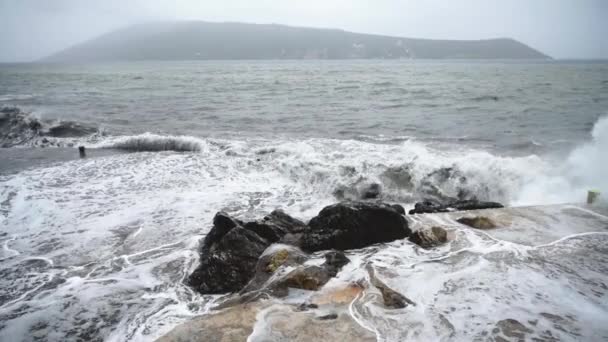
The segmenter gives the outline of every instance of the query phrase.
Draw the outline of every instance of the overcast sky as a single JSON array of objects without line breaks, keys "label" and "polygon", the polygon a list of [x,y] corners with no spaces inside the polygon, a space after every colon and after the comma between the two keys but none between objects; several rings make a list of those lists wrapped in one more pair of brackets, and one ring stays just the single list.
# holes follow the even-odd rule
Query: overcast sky
[{"label": "overcast sky", "polygon": [[256,23],[276,23],[303,26],[337,28],[358,32],[421,38],[450,39],[477,39],[501,37],[515,38],[556,58],[608,58],[608,0],[378,0],[85,0],[0,0],[0,61],[23,61],[36,59],[117,28],[138,22],[156,20],[188,20],[233,21]]}]

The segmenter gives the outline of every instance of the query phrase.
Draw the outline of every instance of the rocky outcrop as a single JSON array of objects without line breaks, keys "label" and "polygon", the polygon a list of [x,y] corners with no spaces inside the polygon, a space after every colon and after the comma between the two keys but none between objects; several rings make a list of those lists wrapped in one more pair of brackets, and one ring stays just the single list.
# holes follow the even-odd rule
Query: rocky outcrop
[{"label": "rocky outcrop", "polygon": [[482,216],[477,216],[475,217],[464,217],[457,219],[457,222],[468,226],[473,228],[486,230],[484,229],[492,229],[497,227],[496,223],[489,218]]},{"label": "rocky outcrop", "polygon": [[[321,265],[302,265],[309,258],[305,253],[293,247],[284,247],[278,251],[271,249],[264,253],[270,245],[277,242],[299,247],[308,252],[324,250],[343,250],[361,248],[372,244],[391,241],[407,237],[411,233],[402,206],[382,203],[352,202],[342,202],[325,208],[307,225],[277,209],[261,220],[246,223],[221,212],[217,213],[213,221],[213,227],[202,242],[200,253],[200,264],[186,282],[199,292],[211,294],[242,291],[249,292],[265,288],[270,292],[279,295],[288,287],[315,290],[322,286],[337,273],[348,260],[341,251],[331,251],[325,254],[326,262]],[[277,271],[291,265],[291,273],[283,274]],[[267,283],[272,274],[273,280],[272,285]]]},{"label": "rocky outcrop", "polygon": [[238,291],[247,284],[254,274],[258,259],[271,243],[278,240],[287,233],[294,233],[303,228],[304,224],[281,211],[276,210],[262,220],[254,222],[246,223],[231,217],[227,213],[219,212],[214,218],[213,227],[203,241],[200,253],[200,265],[188,278],[187,283],[201,293],[222,293]]},{"label": "rocky outcrop", "polygon": [[446,230],[440,227],[433,227],[430,229],[423,229],[416,231],[410,235],[408,239],[421,247],[426,249],[435,247],[445,243],[448,241],[448,234]]},{"label": "rocky outcrop", "polygon": [[486,202],[473,199],[471,200],[451,200],[444,202],[433,200],[425,200],[425,201],[416,203],[414,209],[408,211],[410,215],[426,213],[436,213],[456,211],[463,211],[496,208],[504,208],[502,204],[495,202]]},{"label": "rocky outcrop", "polygon": [[353,202],[346,201],[326,207],[315,217],[309,223],[309,228],[303,236],[300,242],[301,248],[306,251],[315,251],[331,249],[344,250],[362,248],[377,243],[389,242],[407,237],[411,232],[406,219],[403,215],[404,209],[398,205],[390,205],[383,203]]}]

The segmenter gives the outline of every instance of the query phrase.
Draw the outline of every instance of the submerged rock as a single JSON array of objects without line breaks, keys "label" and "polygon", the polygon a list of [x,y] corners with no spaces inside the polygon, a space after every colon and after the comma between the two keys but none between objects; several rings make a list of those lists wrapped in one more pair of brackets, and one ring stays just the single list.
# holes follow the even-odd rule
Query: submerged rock
[{"label": "submerged rock", "polygon": [[157,340],[158,342],[203,341],[285,341],[304,342],[327,341],[371,342],[376,340],[376,335],[371,331],[363,327],[349,314],[347,305],[334,306],[326,308],[321,312],[313,314],[309,311],[302,311],[291,305],[274,303],[267,301],[259,301],[252,303],[242,304],[201,316],[178,326]]},{"label": "submerged rock", "polygon": [[370,279],[370,283],[378,289],[381,293],[383,300],[385,306],[389,308],[398,309],[407,307],[409,305],[414,305],[416,304],[403,295],[394,290],[389,287],[377,277],[373,268],[371,265],[367,265],[366,269],[367,269]]},{"label": "submerged rock", "polygon": [[273,295],[279,297],[285,296],[288,292],[288,288],[295,288],[314,291],[318,290],[339,272],[343,266],[350,262],[343,252],[337,251],[330,251],[325,254],[325,262],[320,265],[305,265],[304,263],[311,258],[296,247],[283,245],[273,245],[261,256],[255,268],[255,273],[252,279],[240,292],[247,299],[256,297],[256,292],[261,292]]},{"label": "submerged rock", "polygon": [[433,227],[430,229],[424,229],[416,231],[410,235],[408,239],[412,242],[418,245],[423,248],[430,248],[438,246],[448,241],[448,235],[446,230],[440,227]]},{"label": "submerged rock", "polygon": [[409,215],[427,213],[437,213],[455,211],[463,211],[496,208],[504,208],[502,204],[495,202],[486,202],[473,199],[471,200],[452,200],[445,202],[441,202],[433,200],[426,200],[415,204],[415,208],[409,211]]},{"label": "submerged rock", "polygon": [[310,251],[333,249],[343,250],[361,248],[377,243],[388,242],[407,237],[411,233],[406,218],[402,216],[403,208],[397,205],[393,206],[383,203],[351,202],[347,201],[326,207],[315,217],[309,223],[309,228],[302,237],[301,246],[303,250]]},{"label": "submerged rock", "polygon": [[492,229],[497,227],[495,223],[489,218],[482,216],[477,216],[475,217],[464,217],[457,219],[457,222],[474,228],[481,229]]}]

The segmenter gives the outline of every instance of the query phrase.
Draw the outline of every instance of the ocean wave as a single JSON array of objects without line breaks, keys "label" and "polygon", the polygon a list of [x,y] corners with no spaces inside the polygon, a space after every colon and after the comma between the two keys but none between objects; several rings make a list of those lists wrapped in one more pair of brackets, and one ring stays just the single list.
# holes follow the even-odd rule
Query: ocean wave
[{"label": "ocean wave", "polygon": [[75,138],[89,136],[99,133],[98,127],[72,121],[64,121],[60,120],[50,121],[44,121],[24,111],[17,107],[4,107],[0,109],[0,147],[27,146],[64,146],[69,144],[65,140],[56,138]]},{"label": "ocean wave", "polygon": [[0,95],[0,102],[15,101],[26,100],[31,99],[35,97],[35,95],[31,94],[2,94],[4,95]]},{"label": "ocean wave", "polygon": [[188,136],[168,136],[149,133],[133,136],[115,137],[93,146],[99,148],[107,148],[138,152],[156,152],[165,151],[188,152],[200,152],[206,143],[204,140]]}]

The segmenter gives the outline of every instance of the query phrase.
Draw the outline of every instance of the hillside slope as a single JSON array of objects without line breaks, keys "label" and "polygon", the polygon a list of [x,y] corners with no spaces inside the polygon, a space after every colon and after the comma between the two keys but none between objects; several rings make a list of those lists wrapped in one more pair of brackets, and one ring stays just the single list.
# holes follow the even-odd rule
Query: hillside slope
[{"label": "hillside slope", "polygon": [[62,51],[43,60],[51,62],[145,60],[238,59],[328,59],[409,58],[432,59],[544,59],[549,57],[515,40],[506,38],[474,41],[434,40],[405,38],[353,33],[340,30],[304,28],[279,25],[270,25],[235,23],[192,22],[171,22],[140,24],[112,32]]}]

